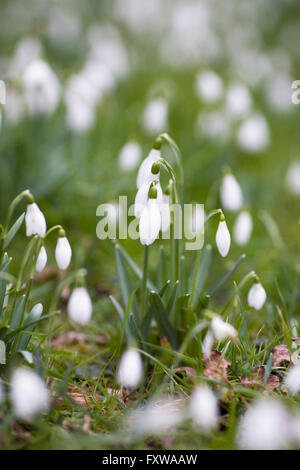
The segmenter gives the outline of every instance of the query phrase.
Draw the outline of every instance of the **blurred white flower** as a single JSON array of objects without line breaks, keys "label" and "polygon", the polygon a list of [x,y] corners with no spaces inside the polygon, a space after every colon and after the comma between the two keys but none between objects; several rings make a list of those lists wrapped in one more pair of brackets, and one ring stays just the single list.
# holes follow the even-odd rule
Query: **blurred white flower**
[{"label": "blurred white flower", "polygon": [[161,218],[160,205],[157,199],[150,198],[148,201],[141,214],[139,225],[139,230],[140,240],[143,245],[150,245],[158,238],[161,227]]},{"label": "blurred white flower", "polygon": [[122,356],[118,368],[117,373],[117,377],[119,384],[127,388],[136,389],[140,383],[142,379],[143,373],[143,365],[142,360],[140,354],[137,350],[129,348],[125,351]]},{"label": "blurred white flower", "polygon": [[13,373],[11,379],[11,389],[10,394],[12,402],[14,413],[18,418],[26,420],[32,420],[42,412],[47,410],[49,405],[49,392],[44,382],[39,375],[30,369],[21,367],[16,369]]},{"label": "blurred white flower", "polygon": [[190,413],[190,417],[192,418],[196,425],[206,431],[210,431],[216,428],[218,424],[219,414],[219,410],[218,401],[216,397],[212,391],[206,386],[198,386],[193,392],[191,397],[189,409]]},{"label": "blurred white flower", "polygon": [[68,315],[70,320],[81,325],[88,323],[92,315],[92,310],[93,308],[91,299],[87,290],[85,287],[76,287],[72,292],[68,301],[67,308]]},{"label": "blurred white flower", "polygon": [[132,423],[133,433],[139,435],[151,435],[155,434],[159,435],[178,425],[184,418],[182,411],[176,401],[164,399],[156,402],[152,401],[144,406],[137,409],[130,415],[130,422]]},{"label": "blurred white flower", "polygon": [[229,251],[231,242],[231,237],[225,220],[220,220],[216,235],[216,243],[218,250],[222,257],[226,257]]},{"label": "blurred white flower", "polygon": [[98,104],[104,95],[113,89],[116,81],[114,76],[109,68],[105,64],[101,63],[94,59],[89,59],[86,64],[80,75],[84,79],[86,79],[89,84],[90,88],[90,92],[96,105]]},{"label": "blurred white flower", "polygon": [[291,97],[291,87],[292,79],[284,75],[276,75],[266,82],[265,93],[271,107],[278,112],[284,112],[291,111],[293,108]]},{"label": "blurred white flower", "polygon": [[30,63],[35,61],[39,59],[41,55],[42,51],[42,46],[39,40],[35,38],[31,37],[24,37],[18,42],[14,52],[14,54],[10,64],[10,73],[14,76],[18,77]]},{"label": "blurred white flower", "polygon": [[253,225],[251,214],[247,210],[243,210],[238,216],[235,223],[234,228],[234,238],[236,243],[240,246],[246,245],[248,242],[250,238],[252,233]]},{"label": "blurred white flower", "polygon": [[207,112],[200,112],[197,118],[196,123],[196,135],[204,136],[209,139],[218,139],[223,141],[227,139],[229,135],[231,127],[230,119],[226,115],[223,110],[214,110]]},{"label": "blurred white flower", "polygon": [[286,377],[284,382],[290,393],[294,395],[298,393],[300,390],[300,366],[299,364],[291,367],[287,373]]},{"label": "blurred white flower", "polygon": [[25,105],[23,96],[20,91],[16,89],[11,87],[6,87],[6,102],[4,110],[7,121],[11,124],[17,124],[23,118],[25,111]]},{"label": "blurred white flower", "polygon": [[217,101],[222,97],[223,91],[223,83],[219,75],[212,71],[205,71],[197,76],[196,81],[196,91],[198,96],[203,102],[208,103],[213,103]]},{"label": "blurred white flower", "polygon": [[64,99],[67,111],[67,124],[71,130],[77,133],[83,133],[88,131],[94,126],[95,120],[95,102],[93,90],[90,84],[86,78],[80,75],[73,75],[68,82],[65,92]]},{"label": "blurred white flower", "polygon": [[41,237],[45,237],[47,227],[46,226],[46,221],[44,215],[36,203],[32,203],[27,205],[26,213],[25,217],[26,231],[27,236],[35,235],[35,234]]},{"label": "blurred white flower", "polygon": [[270,142],[270,133],[268,124],[264,116],[259,114],[257,114],[250,117],[243,121],[239,128],[237,132],[237,141],[238,145],[241,149],[250,153],[258,153],[264,151],[268,146]]},{"label": "blurred white flower", "polygon": [[237,443],[239,448],[250,450],[279,450],[287,447],[291,436],[290,418],[285,409],[280,403],[272,399],[262,398],[249,407],[241,419],[238,429],[237,438]]},{"label": "blurred white flower", "polygon": [[122,171],[127,172],[134,170],[137,166],[140,160],[142,155],[142,151],[140,146],[137,142],[133,141],[128,141],[122,148],[119,154],[119,165]]},{"label": "blurred white flower", "polygon": [[137,178],[137,188],[139,189],[145,182],[148,178],[152,176],[153,180],[157,178],[157,175],[152,175],[151,168],[152,170],[152,165],[156,162],[161,158],[161,154],[160,150],[159,150],[152,148],[149,154],[143,161],[139,168]]},{"label": "blurred white flower", "polygon": [[203,355],[211,356],[210,355],[213,345],[214,341],[214,336],[211,330],[209,329],[207,332],[202,344],[202,351]]},{"label": "blurred white flower", "polygon": [[167,126],[168,110],[168,104],[164,98],[160,97],[151,100],[147,105],[144,111],[143,118],[143,124],[145,131],[151,135],[158,134],[166,130]]},{"label": "blurred white flower", "polygon": [[252,101],[251,96],[247,87],[243,85],[238,83],[233,83],[229,88],[227,92],[226,99],[226,109],[230,116],[237,119],[244,117],[249,113],[252,105]]},{"label": "blurred white flower", "polygon": [[38,59],[29,64],[24,71],[22,78],[24,89],[24,97],[29,113],[33,115],[40,114],[52,114],[57,107],[60,97],[60,84],[54,72],[46,62]]},{"label": "blurred white flower", "polygon": [[40,250],[39,254],[37,258],[36,264],[36,268],[35,268],[37,272],[42,272],[44,269],[47,263],[47,254],[44,246],[42,246]]},{"label": "blurred white flower", "polygon": [[65,270],[67,269],[71,261],[72,254],[72,250],[69,242],[67,238],[65,236],[63,237],[58,237],[55,252],[55,256],[57,264],[60,269]]},{"label": "blurred white flower", "polygon": [[295,161],[290,164],[290,165],[287,172],[286,178],[286,182],[287,186],[291,193],[295,195],[300,195],[300,161]]},{"label": "blurred white flower", "polygon": [[263,306],[266,300],[267,296],[265,290],[260,282],[255,282],[251,288],[248,294],[248,305],[251,307],[255,308],[256,310],[260,310]]},{"label": "blurred white flower", "polygon": [[213,318],[210,325],[211,327],[212,332],[214,336],[217,341],[221,341],[227,338],[229,338],[235,341],[238,337],[238,333],[236,329],[230,324],[226,322],[224,322],[220,316],[217,315],[213,317]]},{"label": "blurred white flower", "polygon": [[241,188],[235,177],[230,173],[224,175],[221,185],[220,192],[221,203],[224,209],[227,209],[232,211],[236,211],[240,209],[243,203],[243,196]]}]

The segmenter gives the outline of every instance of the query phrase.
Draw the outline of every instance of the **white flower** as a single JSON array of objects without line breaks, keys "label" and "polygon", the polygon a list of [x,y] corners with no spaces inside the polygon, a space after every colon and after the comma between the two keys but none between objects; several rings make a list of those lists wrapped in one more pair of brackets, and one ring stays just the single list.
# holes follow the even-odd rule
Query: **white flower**
[{"label": "white flower", "polygon": [[130,416],[134,434],[141,435],[152,435],[154,434],[158,435],[164,433],[178,424],[183,420],[184,416],[181,409],[178,407],[178,403],[177,401],[161,399],[154,402],[152,401],[144,406],[137,409]]},{"label": "white flower", "polygon": [[28,236],[35,235],[35,234],[41,237],[45,237],[47,227],[46,226],[46,221],[44,215],[36,203],[32,203],[27,205],[26,216],[25,214],[26,234]]},{"label": "white flower", "polygon": [[241,189],[239,184],[236,179],[233,175],[229,173],[224,176],[221,184],[220,193],[221,200],[223,208],[230,210],[235,211],[240,209],[243,203],[243,197]]},{"label": "white flower", "polygon": [[200,138],[204,135],[207,138],[211,140],[218,139],[218,141],[223,141],[227,139],[230,133],[231,129],[231,125],[230,121],[227,116],[223,110],[212,110],[210,111],[202,111],[198,114],[195,127],[196,133]]},{"label": "white flower", "polygon": [[211,330],[208,330],[206,335],[203,341],[202,346],[202,351],[203,355],[211,356],[210,355],[213,345],[214,341],[214,336]]},{"label": "white flower", "polygon": [[216,235],[216,242],[218,250],[222,257],[226,257],[229,251],[230,247],[231,239],[229,231],[225,220],[221,220],[219,224],[218,229]]},{"label": "white flower", "polygon": [[[136,195],[134,208],[135,216],[136,218],[140,218],[143,211],[147,204],[148,200],[148,195],[150,187],[153,181],[155,181],[159,181],[157,179],[157,175],[152,175],[156,177],[156,180],[155,180],[151,177],[150,176],[143,185],[139,188],[137,193]],[[157,190],[157,200],[159,204],[161,204],[163,199],[163,195],[160,183],[158,182],[157,182],[155,186]]]},{"label": "white flower", "polygon": [[249,450],[277,450],[287,448],[290,437],[290,422],[289,417],[283,406],[278,402],[272,399],[262,398],[249,408],[241,419],[238,430],[237,439],[238,447]]},{"label": "white flower", "polygon": [[60,98],[60,84],[55,74],[46,62],[38,59],[29,64],[25,70],[23,75],[24,93],[24,97],[30,114],[51,114],[55,109]]},{"label": "white flower", "polygon": [[143,245],[150,245],[158,238],[161,227],[161,216],[160,207],[157,199],[149,199],[147,204],[144,208],[142,212],[139,224],[139,228],[140,240]]},{"label": "white flower", "polygon": [[117,377],[119,384],[125,387],[133,389],[138,387],[142,379],[143,373],[143,366],[141,358],[140,353],[134,349],[127,349],[123,354],[120,361],[117,372]]},{"label": "white flower", "polygon": [[67,111],[67,124],[71,130],[77,133],[82,133],[86,132],[92,128],[95,122],[95,100],[93,90],[87,79],[83,76],[78,74],[79,75],[73,75],[68,82],[64,97]]},{"label": "white flower", "polygon": [[258,153],[264,151],[268,146],[270,142],[270,133],[267,121],[266,120],[263,115],[257,114],[250,117],[241,124],[238,130],[237,135],[237,142],[241,149],[247,152],[252,153]]},{"label": "white flower", "polygon": [[288,169],[286,177],[286,182],[287,186],[291,193],[299,197],[300,193],[300,161],[296,161],[291,163]]},{"label": "white flower", "polygon": [[209,431],[214,429],[218,426],[219,410],[218,401],[216,397],[212,391],[208,387],[204,386],[198,386],[194,391],[192,395],[189,408],[191,417],[195,423],[197,425],[204,430]]},{"label": "white flower", "polygon": [[220,316],[217,315],[212,319],[211,324],[211,329],[215,338],[217,341],[221,341],[225,339],[225,338],[229,338],[233,340],[236,340],[238,336],[238,333],[236,329],[230,324],[226,322],[224,322]]},{"label": "white flower", "polygon": [[256,310],[260,310],[263,306],[267,298],[265,290],[261,284],[261,283],[257,282],[255,283],[254,283],[250,290],[248,294],[248,304],[250,307],[254,307]]},{"label": "white flower", "polygon": [[161,158],[161,154],[160,150],[155,149],[151,149],[151,150],[149,154],[143,161],[139,169],[137,177],[137,186],[138,190],[146,181],[148,181],[149,177],[153,177],[154,180],[157,176],[158,175],[152,175],[151,171],[152,167],[152,165],[156,162]]},{"label": "white flower", "polygon": [[253,227],[252,219],[251,215],[248,211],[244,210],[239,215],[236,220],[234,228],[234,238],[236,243],[240,246],[246,245],[250,239]]},{"label": "white flower", "polygon": [[37,258],[36,265],[36,271],[38,272],[42,272],[44,269],[47,263],[47,254],[44,246],[42,246],[40,250],[39,254]]},{"label": "white flower", "polygon": [[11,391],[10,393],[15,415],[19,418],[26,420],[31,420],[44,411],[48,410],[49,400],[49,392],[44,382],[39,375],[30,369],[21,367],[15,370],[12,375],[11,382]]},{"label": "white flower", "polygon": [[166,130],[167,125],[168,105],[164,98],[160,97],[161,98],[156,98],[150,101],[147,105],[143,115],[143,125],[146,131],[151,135],[158,134]]},{"label": "white flower", "polygon": [[198,95],[200,99],[206,103],[213,103],[217,101],[221,98],[223,91],[223,83],[221,79],[215,72],[211,71],[205,71],[197,76],[196,83],[196,90]]},{"label": "white flower", "polygon": [[93,308],[91,299],[87,290],[85,287],[76,287],[71,294],[68,302],[67,309],[68,315],[70,319],[76,323],[83,325],[89,322],[91,317]]},{"label": "white flower", "polygon": [[284,382],[290,393],[294,395],[298,393],[300,390],[300,366],[299,364],[290,368],[290,369],[287,374]]},{"label": "white flower", "polygon": [[170,196],[168,195],[163,195],[162,199],[162,203],[160,204],[161,220],[161,229],[162,233],[164,233],[168,232],[170,225],[171,221],[170,202]]},{"label": "white flower", "polygon": [[250,94],[248,88],[241,84],[237,83],[231,85],[227,92],[226,101],[226,108],[229,114],[234,118],[240,118],[245,116],[250,111],[252,103],[251,95]]},{"label": "white flower", "polygon": [[68,240],[66,237],[58,237],[55,251],[55,255],[56,261],[60,269],[65,270],[67,269],[71,261],[72,254],[72,250]]},{"label": "white flower", "polygon": [[125,172],[127,172],[135,169],[137,166],[141,158],[142,151],[140,145],[136,142],[132,141],[128,141],[122,148],[119,154],[119,165],[121,169]]}]

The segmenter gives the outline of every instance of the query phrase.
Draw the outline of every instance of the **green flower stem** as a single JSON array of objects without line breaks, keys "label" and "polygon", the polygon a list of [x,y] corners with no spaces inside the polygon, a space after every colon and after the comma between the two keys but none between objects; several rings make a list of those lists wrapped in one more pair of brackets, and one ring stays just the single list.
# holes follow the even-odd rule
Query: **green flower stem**
[{"label": "green flower stem", "polygon": [[14,211],[17,206],[21,201],[23,198],[27,198],[28,203],[33,203],[34,199],[32,195],[29,190],[24,190],[26,191],[21,192],[12,202],[9,207],[8,212],[8,213],[4,227],[4,238],[6,234],[7,233],[12,216]]},{"label": "green flower stem", "polygon": [[53,232],[57,230],[58,231],[63,230],[63,227],[60,225],[56,225],[52,227],[46,232],[44,239],[45,239]]},{"label": "green flower stem", "polygon": [[145,245],[144,254],[144,263],[143,272],[142,285],[141,306],[141,319],[143,320],[145,316],[146,311],[147,297],[147,284],[148,272],[149,252],[149,246]]}]

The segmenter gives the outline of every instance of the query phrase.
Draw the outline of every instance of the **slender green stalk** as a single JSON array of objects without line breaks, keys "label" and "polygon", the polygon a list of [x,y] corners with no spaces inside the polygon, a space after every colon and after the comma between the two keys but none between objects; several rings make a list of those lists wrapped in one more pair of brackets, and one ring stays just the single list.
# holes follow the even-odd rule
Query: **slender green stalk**
[{"label": "slender green stalk", "polygon": [[144,263],[143,272],[142,285],[141,306],[141,319],[143,320],[145,316],[146,311],[147,295],[147,284],[148,272],[149,252],[149,246],[145,245],[144,254]]}]

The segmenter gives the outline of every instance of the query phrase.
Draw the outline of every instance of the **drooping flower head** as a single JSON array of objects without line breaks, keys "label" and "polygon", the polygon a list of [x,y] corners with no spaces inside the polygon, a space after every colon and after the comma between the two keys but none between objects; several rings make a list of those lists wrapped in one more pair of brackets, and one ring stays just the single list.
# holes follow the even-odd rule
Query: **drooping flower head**
[{"label": "drooping flower head", "polygon": [[138,387],[142,379],[143,373],[143,366],[140,354],[137,350],[130,348],[123,353],[120,361],[117,372],[117,377],[119,384],[125,387],[133,389]]},{"label": "drooping flower head", "polygon": [[260,310],[263,306],[266,300],[267,296],[265,290],[257,277],[256,277],[254,281],[254,283],[250,290],[248,294],[248,305],[251,307],[255,308],[256,310]]},{"label": "drooping flower head", "polygon": [[223,212],[220,217],[220,220],[216,235],[216,243],[218,250],[222,257],[226,257],[229,251],[231,242],[231,238],[226,222]]},{"label": "drooping flower head", "polygon": [[25,218],[26,230],[26,236],[39,235],[42,239],[45,235],[47,229],[45,217],[43,213],[35,202],[28,204],[27,206]]},{"label": "drooping flower head", "polygon": [[72,250],[69,242],[65,235],[65,231],[61,229],[59,233],[59,237],[58,237],[55,251],[55,255],[56,261],[60,269],[65,270],[67,269],[71,261],[72,254]]},{"label": "drooping flower head", "polygon": [[74,322],[83,325],[88,323],[92,315],[93,308],[91,299],[87,289],[83,286],[80,287],[76,287],[72,292],[69,299],[67,307],[68,317]]}]

